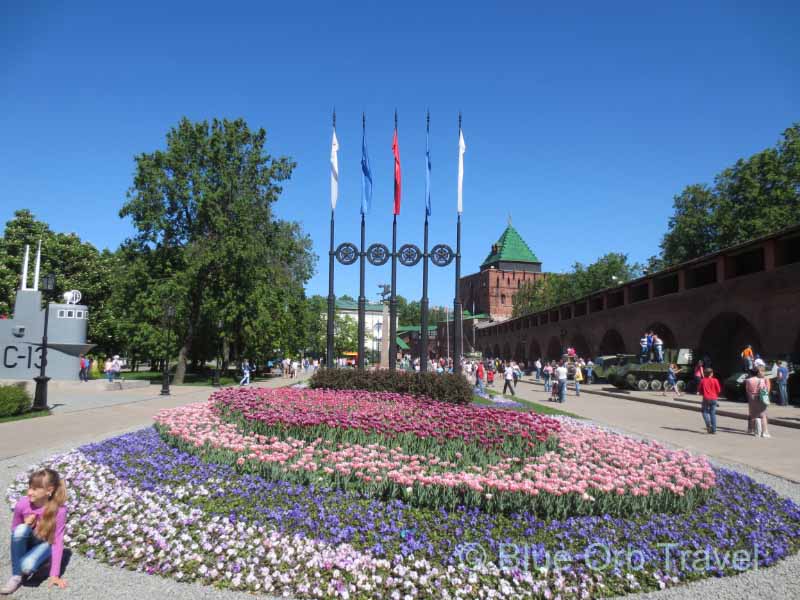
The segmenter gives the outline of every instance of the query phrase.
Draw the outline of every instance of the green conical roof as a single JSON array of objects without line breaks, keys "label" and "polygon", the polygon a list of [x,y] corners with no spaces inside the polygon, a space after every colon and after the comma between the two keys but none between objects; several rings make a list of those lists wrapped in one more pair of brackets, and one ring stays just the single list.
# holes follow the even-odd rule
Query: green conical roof
[{"label": "green conical roof", "polygon": [[481,266],[486,266],[501,261],[523,262],[530,263],[539,263],[539,260],[516,230],[509,224]]}]

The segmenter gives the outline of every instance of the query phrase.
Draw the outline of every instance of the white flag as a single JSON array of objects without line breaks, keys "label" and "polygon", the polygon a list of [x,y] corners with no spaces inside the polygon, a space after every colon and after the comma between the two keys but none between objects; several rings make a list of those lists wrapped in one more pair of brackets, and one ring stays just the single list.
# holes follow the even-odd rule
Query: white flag
[{"label": "white flag", "polygon": [[459,129],[459,149],[458,172],[458,205],[457,209],[459,214],[461,214],[463,209],[463,203],[462,199],[463,195],[463,175],[464,171],[463,162],[463,158],[466,147],[463,134]]},{"label": "white flag", "polygon": [[335,128],[333,132],[330,162],[331,172],[331,204],[332,210],[335,210],[338,198],[338,180],[339,176],[338,161],[338,154],[339,146],[335,131]]}]

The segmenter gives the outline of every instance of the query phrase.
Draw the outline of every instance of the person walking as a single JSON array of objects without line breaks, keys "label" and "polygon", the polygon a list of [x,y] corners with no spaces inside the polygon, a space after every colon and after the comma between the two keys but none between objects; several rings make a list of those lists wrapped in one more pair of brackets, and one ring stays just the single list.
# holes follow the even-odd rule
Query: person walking
[{"label": "person walking", "polygon": [[113,373],[111,367],[112,362],[110,357],[107,357],[104,363],[104,369],[103,371],[107,378],[108,382],[113,382]]},{"label": "person walking", "polygon": [[547,392],[551,391],[551,385],[552,387],[551,381],[553,369],[550,363],[548,362],[544,365],[543,371],[544,387],[544,391]]},{"label": "person walking", "polygon": [[703,417],[708,433],[712,434],[716,434],[716,411],[718,400],[720,390],[721,390],[719,382],[713,375],[713,370],[707,367],[704,371],[704,376],[701,380],[699,387],[698,394],[701,394],[703,399],[702,404],[702,411]]},{"label": "person walking", "polygon": [[514,384],[514,370],[510,363],[506,363],[504,370],[504,385],[502,393],[505,394],[507,389],[510,389],[511,395],[515,395]]},{"label": "person walking", "polygon": [[583,377],[582,369],[580,363],[578,363],[575,368],[574,381],[575,385],[576,397],[580,397],[580,385],[584,378]]},{"label": "person walking", "polygon": [[[476,370],[476,385],[482,395],[485,394],[485,388],[484,384],[485,374],[485,370],[484,366],[482,362],[478,362]],[[439,368],[439,372],[443,372],[444,370],[440,364]]]},{"label": "person walking", "polygon": [[764,375],[763,371],[754,368],[751,372],[751,376],[745,381],[745,390],[748,401],[749,414],[748,433],[756,437],[770,438],[771,436],[768,431],[767,412],[767,408],[770,402],[770,382]]},{"label": "person walking", "polygon": [[704,364],[702,360],[700,360],[696,363],[693,375],[694,375],[694,389],[695,393],[698,393],[700,383],[703,377],[704,368]]},{"label": "person walking", "polygon": [[586,363],[586,384],[593,384],[593,374],[594,364],[590,358]]},{"label": "person walking", "polygon": [[119,355],[114,355],[111,365],[112,376],[112,380],[121,379],[121,372],[122,364]]},{"label": "person walking", "polygon": [[777,371],[777,381],[779,396],[779,406],[788,406],[788,386],[787,388],[789,374],[787,364],[785,361],[780,361]]},{"label": "person walking", "polygon": [[681,396],[682,394],[678,388],[677,383],[677,376],[679,372],[677,365],[673,363],[669,365],[668,370],[667,381],[665,385],[662,389],[662,396],[666,396],[668,391],[674,391],[677,396]]},{"label": "person walking", "polygon": [[542,365],[541,360],[537,358],[537,359],[534,364],[535,378],[536,382],[540,380],[541,371],[542,369]]},{"label": "person walking", "polygon": [[243,378],[240,381],[240,385],[248,385],[250,382],[250,376],[251,368],[248,360],[246,358],[242,365]]},{"label": "person walking", "polygon": [[88,381],[88,362],[84,354],[79,354],[79,381],[83,382]]},{"label": "person walking", "polygon": [[556,369],[556,378],[558,382],[558,399],[559,403],[564,403],[566,400],[566,394],[568,370],[563,360]]}]

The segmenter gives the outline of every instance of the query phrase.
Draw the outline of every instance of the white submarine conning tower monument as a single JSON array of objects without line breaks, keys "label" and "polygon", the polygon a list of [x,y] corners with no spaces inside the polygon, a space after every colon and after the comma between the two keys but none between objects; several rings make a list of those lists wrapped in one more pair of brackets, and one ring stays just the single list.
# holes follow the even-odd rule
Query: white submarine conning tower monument
[{"label": "white submarine conning tower monument", "polygon": [[37,249],[33,281],[33,287],[28,287],[29,246],[26,244],[21,279],[21,285],[16,294],[13,315],[7,319],[0,319],[0,379],[26,380],[39,375],[45,317],[45,310],[49,310],[48,331],[47,376],[55,380],[79,380],[79,356],[95,346],[86,341],[89,312],[88,307],[79,303],[81,299],[80,291],[74,290],[63,294],[63,302],[49,304],[42,308],[42,293],[39,289],[39,281],[41,261],[41,240]]}]

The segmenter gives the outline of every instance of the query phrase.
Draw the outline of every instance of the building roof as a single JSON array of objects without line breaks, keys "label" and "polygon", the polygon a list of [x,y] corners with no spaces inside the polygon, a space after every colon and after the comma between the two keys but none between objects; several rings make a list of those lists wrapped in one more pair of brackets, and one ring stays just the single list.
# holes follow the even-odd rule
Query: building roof
[{"label": "building roof", "polygon": [[[347,310],[358,311],[358,302],[354,301],[337,298],[335,302],[335,308],[338,310]],[[365,306],[366,312],[383,312],[383,304],[379,303],[371,303],[367,302]]]},{"label": "building roof", "polygon": [[[419,332],[421,329],[421,325],[398,325],[397,330],[398,334],[410,332],[414,331]],[[435,331],[438,327],[435,325],[429,325],[428,328],[429,331]]]},{"label": "building roof", "polygon": [[480,267],[487,266],[502,261],[512,262],[539,263],[539,260],[516,230],[509,224],[496,243],[492,246],[492,250]]}]

